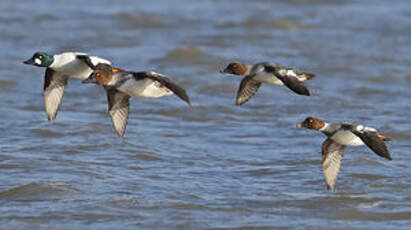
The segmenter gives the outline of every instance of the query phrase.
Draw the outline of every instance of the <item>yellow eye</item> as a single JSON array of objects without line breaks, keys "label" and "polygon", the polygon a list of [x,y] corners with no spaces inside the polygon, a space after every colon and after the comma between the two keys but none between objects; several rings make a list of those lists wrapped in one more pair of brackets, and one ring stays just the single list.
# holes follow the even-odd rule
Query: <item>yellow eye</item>
[{"label": "yellow eye", "polygon": [[314,121],[311,119],[308,121],[311,123]]},{"label": "yellow eye", "polygon": [[96,77],[100,77],[100,73],[98,73],[97,72]]},{"label": "yellow eye", "polygon": [[44,57],[41,55],[40,54],[39,59],[42,59]]}]

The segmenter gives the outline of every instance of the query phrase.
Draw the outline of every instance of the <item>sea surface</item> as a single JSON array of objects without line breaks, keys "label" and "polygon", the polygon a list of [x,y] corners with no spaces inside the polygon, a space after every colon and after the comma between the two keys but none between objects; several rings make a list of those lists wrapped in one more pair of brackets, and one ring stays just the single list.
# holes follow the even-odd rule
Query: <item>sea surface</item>
[{"label": "sea surface", "polygon": [[[238,229],[411,229],[411,223],[411,2],[407,0],[339,1],[311,0],[272,1],[266,0],[166,0],[137,1],[81,0],[62,1],[48,0],[1,0],[0,8],[0,229]],[[153,70],[167,75],[186,90],[193,103],[191,108],[175,96],[144,100],[132,99],[128,126],[124,138],[120,138],[114,133],[107,111],[106,94],[101,86],[81,84],[77,79],[70,80],[56,121],[48,122],[44,111],[43,94],[44,69],[21,64],[37,51],[44,51],[52,54],[70,51],[81,51],[109,59],[117,67],[130,70]],[[353,121],[374,127],[393,139],[388,145],[393,161],[380,158],[365,146],[346,148],[342,167],[335,191],[326,191],[321,168],[321,143],[326,139],[321,133],[295,127],[310,114],[330,122]],[[255,62],[272,61],[316,74],[316,79],[306,82],[313,96],[300,96],[283,87],[264,85],[248,103],[240,107],[233,103],[241,77],[219,74],[220,70],[231,61]]]}]

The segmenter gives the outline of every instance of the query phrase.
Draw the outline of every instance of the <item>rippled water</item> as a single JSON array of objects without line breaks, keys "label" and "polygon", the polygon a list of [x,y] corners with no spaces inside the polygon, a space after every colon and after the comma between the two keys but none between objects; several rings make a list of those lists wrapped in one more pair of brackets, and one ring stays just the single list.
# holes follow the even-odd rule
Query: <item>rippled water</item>
[{"label": "rippled water", "polygon": [[[0,63],[0,134],[0,227],[6,229],[119,229],[190,229],[408,229],[411,225],[411,158],[409,152],[411,145],[410,105],[411,91],[411,3],[407,1],[347,1],[300,0],[286,1],[224,1],[220,0],[124,1],[42,1],[2,0],[0,4],[0,45],[2,52]],[[125,138],[116,137],[107,113],[106,97],[102,87],[85,85],[75,80],[70,80],[57,121],[48,122],[43,107],[42,90],[44,70],[21,64],[38,50],[56,53],[67,51],[82,51],[108,58],[118,67],[133,70],[154,70],[168,75],[187,90],[194,105],[191,109],[174,96],[153,100],[132,100],[130,116]],[[388,145],[394,160],[390,162],[378,157],[365,147],[347,148],[336,191],[326,191],[320,164],[320,146],[324,138],[320,133],[294,128],[309,114],[331,121],[357,121],[377,128],[394,139]],[[219,74],[218,70],[233,59],[253,63],[260,61],[275,61],[318,74],[315,79],[307,83],[312,93],[311,97],[299,96],[282,87],[263,86],[255,97],[242,107],[234,106],[235,92],[241,78]]]}]

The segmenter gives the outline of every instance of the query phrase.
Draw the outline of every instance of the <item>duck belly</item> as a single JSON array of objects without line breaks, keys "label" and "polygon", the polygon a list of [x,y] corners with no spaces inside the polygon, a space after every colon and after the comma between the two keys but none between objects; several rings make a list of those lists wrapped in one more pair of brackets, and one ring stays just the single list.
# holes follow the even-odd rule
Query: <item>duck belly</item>
[{"label": "duck belly", "polygon": [[268,73],[264,73],[260,72],[254,77],[254,81],[255,80],[259,82],[268,84],[277,85],[284,85],[283,82],[273,75],[274,74]]},{"label": "duck belly", "polygon": [[138,98],[155,98],[172,95],[173,93],[172,91],[167,88],[163,86],[158,82],[147,79],[143,80],[134,81],[136,80],[130,80],[124,83],[119,87],[118,88],[119,90],[126,93],[131,96]]},{"label": "duck belly", "polygon": [[357,136],[350,131],[346,130],[342,131],[339,131],[332,136],[331,137],[332,140],[342,145],[351,146],[359,146],[364,145],[363,141]]}]

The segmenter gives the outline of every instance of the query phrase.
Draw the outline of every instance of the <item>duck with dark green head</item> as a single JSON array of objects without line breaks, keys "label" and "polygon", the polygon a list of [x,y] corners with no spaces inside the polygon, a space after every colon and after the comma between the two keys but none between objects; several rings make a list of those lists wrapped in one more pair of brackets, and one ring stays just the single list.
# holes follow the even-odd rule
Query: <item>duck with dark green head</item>
[{"label": "duck with dark green head", "polygon": [[24,60],[24,64],[34,65],[40,67],[49,67],[54,61],[54,57],[44,52],[36,52],[31,58],[25,61]]},{"label": "duck with dark green head", "polygon": [[51,55],[45,52],[36,52],[31,58],[23,62],[24,64],[33,65],[39,67],[46,67],[44,86],[44,101],[48,120],[53,120],[56,118],[58,110],[59,109],[66,85],[69,78],[86,79],[93,71],[91,67],[101,63],[111,64],[108,60],[95,56],[90,56],[86,53],[72,52],[67,52],[59,54]]}]

